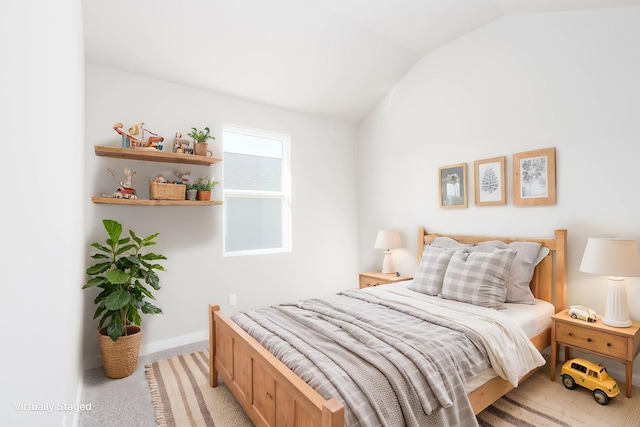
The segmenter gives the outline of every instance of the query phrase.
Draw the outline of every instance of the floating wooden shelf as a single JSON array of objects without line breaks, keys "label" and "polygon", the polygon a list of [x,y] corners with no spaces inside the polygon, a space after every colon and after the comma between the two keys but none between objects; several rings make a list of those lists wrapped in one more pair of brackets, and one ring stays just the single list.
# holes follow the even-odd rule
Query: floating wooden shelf
[{"label": "floating wooden shelf", "polygon": [[217,201],[177,200],[159,200],[137,199],[124,199],[108,197],[92,196],[92,202],[98,204],[132,205],[143,206],[202,206],[221,205],[223,201]]},{"label": "floating wooden shelf", "polygon": [[128,148],[104,146],[95,145],[94,149],[97,156],[146,161],[170,163],[174,163],[200,165],[209,166],[222,161],[218,158],[168,152],[160,151],[154,149],[136,148]]}]

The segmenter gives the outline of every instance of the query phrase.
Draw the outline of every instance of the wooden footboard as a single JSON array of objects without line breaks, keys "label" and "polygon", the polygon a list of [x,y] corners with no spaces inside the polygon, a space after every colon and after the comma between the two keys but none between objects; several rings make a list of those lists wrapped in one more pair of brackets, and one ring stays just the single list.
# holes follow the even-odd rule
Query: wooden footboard
[{"label": "wooden footboard", "polygon": [[213,388],[218,385],[219,374],[256,426],[335,427],[344,427],[344,407],[334,399],[326,400],[285,365],[265,349],[252,337],[219,311],[219,305],[209,305],[210,331],[210,384]]}]

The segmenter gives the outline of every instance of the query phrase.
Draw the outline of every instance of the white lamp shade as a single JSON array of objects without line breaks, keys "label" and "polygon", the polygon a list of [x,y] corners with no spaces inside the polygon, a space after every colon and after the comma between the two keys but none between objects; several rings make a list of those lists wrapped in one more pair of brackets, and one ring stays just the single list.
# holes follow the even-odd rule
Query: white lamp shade
[{"label": "white lamp shade", "polygon": [[610,276],[608,280],[607,294],[605,314],[602,320],[606,325],[617,327],[629,327],[632,323],[629,316],[626,289],[625,277],[635,277],[640,276],[640,254],[635,240],[629,239],[597,238],[589,238],[587,242],[580,267],[580,271],[594,274]]},{"label": "white lamp shade", "polygon": [[390,249],[399,248],[402,246],[400,236],[398,230],[379,230],[377,236],[376,240],[373,248],[380,249]]},{"label": "white lamp shade", "polygon": [[640,253],[637,246],[636,240],[630,239],[598,238],[589,238],[587,242],[580,267],[580,271],[593,274],[620,277],[640,277]]}]

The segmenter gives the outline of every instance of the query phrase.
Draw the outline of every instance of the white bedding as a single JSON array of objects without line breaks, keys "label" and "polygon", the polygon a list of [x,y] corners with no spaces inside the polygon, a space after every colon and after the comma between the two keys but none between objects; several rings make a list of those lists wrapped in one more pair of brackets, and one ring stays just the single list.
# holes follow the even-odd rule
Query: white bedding
[{"label": "white bedding", "polygon": [[[407,285],[412,281],[405,281],[392,284],[365,288],[362,290],[380,297],[420,308],[434,310],[443,316],[453,316],[452,320],[459,321],[471,327],[477,327],[477,314],[486,315],[509,335],[511,335],[518,347],[517,351],[513,351],[513,344],[493,333],[486,343],[494,369],[490,369],[465,383],[465,388],[469,393],[498,374],[516,386],[522,377],[536,367],[543,366],[546,362],[532,343],[528,339],[524,340],[518,339],[522,337],[531,338],[549,327],[551,322],[550,318],[555,312],[553,305],[541,300],[536,300],[536,305],[518,304],[505,304],[506,308],[499,310],[476,306],[470,304],[433,297],[408,289]],[[514,329],[508,325],[517,325]]]}]

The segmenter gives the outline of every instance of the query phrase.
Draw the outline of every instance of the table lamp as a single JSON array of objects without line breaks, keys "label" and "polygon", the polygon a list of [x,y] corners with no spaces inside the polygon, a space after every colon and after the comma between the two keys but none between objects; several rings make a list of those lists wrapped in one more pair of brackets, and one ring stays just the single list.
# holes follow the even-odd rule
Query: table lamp
[{"label": "table lamp", "polygon": [[397,230],[379,230],[377,236],[376,240],[373,248],[385,250],[382,271],[384,273],[394,273],[395,271],[393,265],[392,255],[390,249],[399,248],[401,247],[401,241],[399,233]]},{"label": "table lamp", "polygon": [[629,316],[626,289],[625,277],[640,277],[640,255],[637,245],[636,240],[630,239],[606,238],[589,238],[586,245],[581,264],[579,269],[583,272],[608,276],[608,282],[605,314],[602,320],[604,324],[615,327],[629,327],[632,323]]}]

